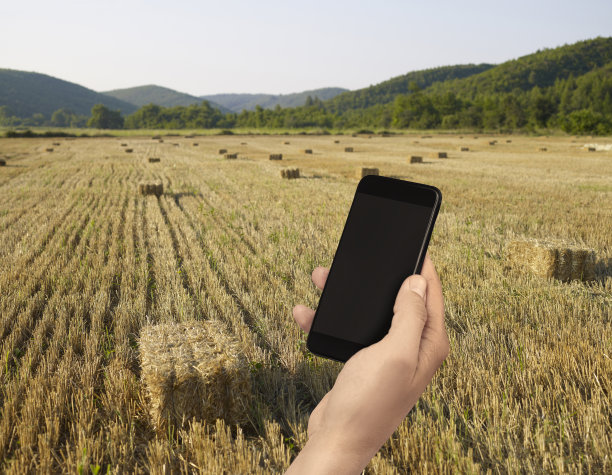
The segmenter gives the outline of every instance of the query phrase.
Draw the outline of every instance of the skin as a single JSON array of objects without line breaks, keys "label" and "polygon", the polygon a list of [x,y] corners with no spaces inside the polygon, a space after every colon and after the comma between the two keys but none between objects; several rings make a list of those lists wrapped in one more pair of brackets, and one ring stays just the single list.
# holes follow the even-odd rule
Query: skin
[{"label": "skin", "polygon": [[[408,277],[401,286],[396,298],[392,323],[389,332],[382,340],[358,352],[346,362],[333,387],[323,398],[310,415],[308,429],[308,441],[287,472],[289,474],[359,474],[380,448],[391,436],[415,404],[449,353],[449,343],[444,323],[444,305],[440,280],[432,262],[427,255],[421,274]],[[294,319],[304,331],[309,332],[315,312],[307,307],[298,304],[293,310]],[[319,266],[313,271],[312,280],[321,291],[326,283],[329,270]]]}]

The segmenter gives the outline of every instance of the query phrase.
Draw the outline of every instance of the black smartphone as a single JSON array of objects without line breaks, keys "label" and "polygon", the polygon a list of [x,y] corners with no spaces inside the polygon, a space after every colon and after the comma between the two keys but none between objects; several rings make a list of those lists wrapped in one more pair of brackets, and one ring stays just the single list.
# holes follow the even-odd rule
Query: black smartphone
[{"label": "black smartphone", "polygon": [[359,183],[353,200],[307,340],[307,347],[313,354],[344,362],[359,350],[380,340],[387,334],[391,324],[395,299],[401,285],[407,277],[421,271],[427,248],[441,202],[441,192],[435,187],[382,176],[371,175],[363,178]]}]

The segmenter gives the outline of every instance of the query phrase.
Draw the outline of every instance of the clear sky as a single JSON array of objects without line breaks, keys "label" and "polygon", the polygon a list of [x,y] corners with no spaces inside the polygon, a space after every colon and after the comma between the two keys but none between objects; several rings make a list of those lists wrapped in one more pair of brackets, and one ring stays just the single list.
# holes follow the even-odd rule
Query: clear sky
[{"label": "clear sky", "polygon": [[404,1],[236,0],[217,1],[175,0],[171,1],[145,0],[0,0],[0,67],[40,72],[74,82],[98,91],[149,84],[156,84],[196,95],[232,92],[286,93],[331,86],[358,89],[418,69],[461,63],[498,63],[549,47],[554,47],[600,36],[612,36],[612,0],[479,1],[463,0]]}]

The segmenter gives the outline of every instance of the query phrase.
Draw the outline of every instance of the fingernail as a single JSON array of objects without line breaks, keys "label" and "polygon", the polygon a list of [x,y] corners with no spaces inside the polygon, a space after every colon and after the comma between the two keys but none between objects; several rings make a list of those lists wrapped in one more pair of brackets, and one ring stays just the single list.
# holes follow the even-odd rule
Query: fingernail
[{"label": "fingernail", "polygon": [[409,289],[418,294],[421,298],[425,299],[426,285],[426,279],[419,275],[414,275],[409,278]]}]

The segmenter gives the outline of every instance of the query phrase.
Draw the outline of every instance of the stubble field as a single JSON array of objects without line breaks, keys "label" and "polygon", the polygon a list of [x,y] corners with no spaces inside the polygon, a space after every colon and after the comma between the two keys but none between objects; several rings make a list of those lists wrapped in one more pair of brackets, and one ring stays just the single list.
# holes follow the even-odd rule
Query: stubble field
[{"label": "stubble field", "polygon": [[[443,204],[429,249],[443,283],[451,353],[421,400],[368,467],[366,473],[532,472],[609,473],[612,469],[612,323],[612,151],[584,151],[585,139],[433,135],[392,136],[257,136],[165,137],[164,144],[150,138],[0,139],[0,153],[8,162],[0,171],[0,470],[11,472],[128,472],[275,473],[284,471],[306,441],[308,413],[332,386],[340,365],[308,354],[303,335],[290,315],[297,302],[315,306],[319,295],[309,279],[313,267],[331,262],[357,182],[356,167],[378,167],[381,174],[435,185],[443,192]],[[251,369],[253,391],[248,423],[241,428],[199,423],[161,435],[154,430],[141,377],[138,337],[143,326],[154,323],[214,319],[237,339]],[[506,268],[505,243],[517,237],[562,239],[594,249],[600,259],[597,281],[589,283],[548,280]],[[138,195],[137,186],[141,180],[161,181],[165,187],[162,197]],[[278,173],[282,167],[300,167],[301,179],[283,181]],[[220,148],[239,153],[237,160],[224,160]],[[407,164],[410,155],[423,155],[423,164]],[[283,153],[283,161],[268,161],[269,153]],[[436,159],[438,151],[448,152],[448,159]]]}]

